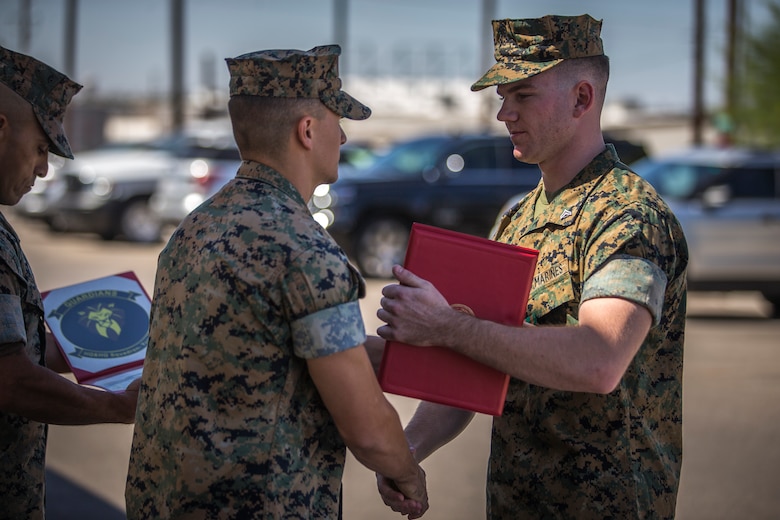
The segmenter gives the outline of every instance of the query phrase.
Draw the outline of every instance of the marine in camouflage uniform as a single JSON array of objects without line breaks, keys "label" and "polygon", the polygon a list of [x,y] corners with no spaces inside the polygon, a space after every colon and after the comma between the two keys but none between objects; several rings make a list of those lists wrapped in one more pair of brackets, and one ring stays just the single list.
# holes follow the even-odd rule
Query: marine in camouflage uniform
[{"label": "marine in camouflage uniform", "polygon": [[[4,362],[6,355],[18,351],[20,344],[30,361],[40,366],[45,366],[45,331],[42,300],[28,261],[21,247],[19,237],[4,216],[0,215],[0,340],[0,363]],[[0,518],[31,519],[44,518],[44,484],[47,425],[16,414],[0,412]],[[50,151],[64,157],[73,158],[72,153],[62,129],[62,121],[66,107],[72,97],[81,87],[50,67],[29,56],[0,47],[0,83],[31,104],[36,118],[51,142]],[[4,193],[2,204],[16,203],[5,198],[9,195]],[[0,171],[5,166],[0,162]]]},{"label": "marine in camouflage uniform", "polygon": [[[554,83],[517,83],[549,70],[569,59],[595,59],[603,71],[605,57],[600,36],[601,22],[586,15],[493,21],[496,64],[472,86],[472,91],[498,85],[505,102],[497,117],[507,125],[516,147],[515,157],[539,163],[544,176],[538,187],[501,218],[494,239],[540,251],[529,299],[527,320],[537,327],[520,329],[514,334],[474,322],[474,318],[452,315],[450,329],[463,340],[445,336],[441,342],[405,326],[400,307],[418,289],[430,291],[402,271],[396,273],[404,287],[386,288],[383,310],[388,326],[379,333],[388,340],[403,331],[402,341],[446,345],[510,371],[529,364],[548,371],[539,377],[550,385],[532,384],[518,377],[511,378],[503,415],[494,419],[487,482],[487,517],[492,519],[541,518],[591,519],[674,518],[682,458],[682,376],[688,252],[685,237],[676,218],[651,186],[621,163],[612,145],[604,145],[599,126],[598,88],[581,87],[582,75],[565,84],[565,76],[551,76],[563,84],[559,92],[547,95],[544,89],[558,88]],[[593,383],[578,383],[577,376],[555,372],[578,354],[572,350],[592,343],[557,344],[559,337],[576,338],[554,332],[579,326],[583,304],[603,298],[648,311],[652,320],[648,331],[613,390],[564,391],[559,388],[578,386],[597,388]],[[424,431],[439,411],[423,403],[405,430],[423,458],[458,428],[431,434]],[[471,327],[489,338],[479,347],[501,349],[502,355],[483,355],[467,345],[473,338],[460,328]],[[584,169],[567,172],[560,155],[579,161],[578,146],[590,152],[598,144],[602,153],[584,156]],[[555,137],[570,140],[563,151],[543,142],[555,132]],[[532,120],[542,113],[564,119],[560,126]],[[419,303],[405,314],[421,314],[431,301],[417,295]],[[570,175],[558,188],[545,187],[545,180],[557,181],[556,173]],[[549,341],[527,347],[523,335]],[[587,135],[573,133],[566,125],[574,125],[575,114],[584,119],[574,127]],[[609,327],[601,315],[588,326]],[[433,312],[428,318],[430,329],[440,329]],[[496,339],[507,339],[506,344],[490,343],[494,329]],[[597,114],[582,107],[594,100]],[[538,377],[526,369],[527,379]]]},{"label": "marine in camouflage uniform", "polygon": [[593,297],[620,297],[650,308],[654,324],[615,391],[605,394],[555,391],[512,378],[503,416],[494,419],[488,479],[488,506],[491,518],[509,518],[523,510],[531,518],[673,518],[682,460],[682,380],[687,248],[679,223],[651,186],[621,164],[612,146],[599,156],[541,211],[534,212],[544,191],[542,183],[503,217],[496,238],[502,242],[538,249],[540,254],[529,300],[528,320],[537,325],[576,325],[580,303]]},{"label": "marine in camouflage uniform", "polygon": [[[309,372],[307,361],[351,350],[367,341],[358,301],[365,293],[364,281],[329,234],[312,218],[302,194],[282,173],[261,162],[244,159],[234,179],[183,220],[160,255],[154,291],[150,335],[126,489],[128,518],[335,518],[340,515],[340,491],[346,446]],[[262,51],[227,60],[231,73],[230,96],[317,98],[338,115],[364,120],[371,111],[341,90],[335,66],[340,48],[330,45],[306,51]],[[396,416],[398,439],[411,459]]]},{"label": "marine in camouflage uniform", "polygon": [[[5,355],[18,349],[18,344],[23,342],[25,353],[31,361],[41,366],[45,366],[45,334],[42,299],[29,264],[21,248],[19,238],[5,217],[0,214],[0,321],[0,364]],[[13,413],[0,412],[0,502],[0,518],[16,519],[20,518],[43,519],[44,505],[44,486],[47,425]]]}]

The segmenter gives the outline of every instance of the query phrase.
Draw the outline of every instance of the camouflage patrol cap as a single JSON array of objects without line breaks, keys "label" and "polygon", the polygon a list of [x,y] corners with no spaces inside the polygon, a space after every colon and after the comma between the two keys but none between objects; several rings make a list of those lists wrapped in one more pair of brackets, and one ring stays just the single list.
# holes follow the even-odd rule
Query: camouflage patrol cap
[{"label": "camouflage patrol cap", "polygon": [[481,90],[489,86],[510,83],[533,76],[556,65],[565,59],[579,58],[603,55],[603,45],[600,35],[602,21],[585,14],[578,16],[564,16],[550,15],[534,19],[512,19],[494,20],[492,24],[494,36],[494,55],[497,63],[493,66],[476,82],[471,87],[472,92]]},{"label": "camouflage patrol cap", "polygon": [[0,81],[32,105],[34,114],[50,141],[50,152],[60,156],[73,159],[73,154],[63,129],[63,119],[66,108],[71,99],[82,87],[60,72],[30,56],[15,52],[0,46]]},{"label": "camouflage patrol cap", "polygon": [[338,75],[338,56],[342,53],[339,45],[316,46],[309,51],[291,50],[267,50],[250,53],[226,60],[230,73],[230,96],[243,95],[289,98],[309,98],[320,99],[330,110],[343,117],[356,120],[363,120],[370,116],[371,110],[341,89],[342,82]]}]

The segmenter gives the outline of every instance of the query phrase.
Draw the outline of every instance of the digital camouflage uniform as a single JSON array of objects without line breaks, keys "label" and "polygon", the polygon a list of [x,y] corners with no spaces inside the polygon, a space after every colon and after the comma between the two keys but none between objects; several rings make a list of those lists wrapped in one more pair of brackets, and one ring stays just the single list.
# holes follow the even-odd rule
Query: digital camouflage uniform
[{"label": "digital camouflage uniform", "polygon": [[365,337],[358,301],[361,285],[360,275],[350,267],[341,249],[311,216],[303,199],[288,181],[267,166],[244,161],[236,177],[211,200],[184,220],[160,256],[155,286],[150,335],[128,478],[127,505],[129,518],[168,518],[186,514],[188,518],[332,518],[337,510],[345,447],[307,371],[306,359],[328,355],[363,344]]},{"label": "digital camouflage uniform", "polygon": [[[23,342],[25,354],[36,364],[44,366],[44,346],[41,339],[45,337],[43,305],[32,271],[15,232],[4,216],[0,213],[0,322],[0,363],[4,356],[18,350],[19,344]],[[45,459],[47,429],[46,425],[15,414],[0,412],[0,502],[0,519],[43,519]]]},{"label": "digital camouflage uniform", "polygon": [[[4,216],[0,215],[0,364],[5,355],[18,351],[21,345],[32,363],[45,366],[45,331],[42,300],[28,261],[21,248],[19,237]],[[45,456],[47,433],[46,425],[15,414],[0,412],[0,519],[44,519],[44,498]],[[81,87],[54,69],[32,57],[0,47],[0,82],[30,104],[37,119],[50,141],[50,152],[72,159],[72,152],[63,130],[62,123],[67,105]]]},{"label": "digital camouflage uniform", "polygon": [[[608,395],[553,390],[511,379],[503,415],[494,419],[487,488],[488,517],[492,519],[549,518],[616,520],[674,517],[682,459],[682,376],[686,294],[687,245],[678,221],[650,185],[621,164],[611,144],[546,205],[536,206],[543,191],[543,182],[502,218],[496,240],[540,250],[527,313],[530,323],[552,326],[577,325],[580,303],[592,298],[615,297],[646,306],[653,318],[652,327],[616,389]],[[519,81],[547,70],[568,59],[606,60],[600,35],[601,21],[588,16],[548,16],[536,19],[496,20],[493,24],[496,64],[472,86],[473,90]]]},{"label": "digital camouflage uniform", "polygon": [[[340,490],[346,447],[308,372],[306,360],[341,352],[364,343],[366,338],[358,301],[365,291],[364,282],[335,241],[313,219],[302,196],[284,176],[264,164],[244,160],[235,178],[184,220],[160,255],[154,292],[149,343],[141,386],[126,492],[128,518],[244,519],[321,519],[340,517]],[[317,78],[332,74],[337,47],[332,46],[308,51],[274,51],[255,53],[227,61],[231,71],[231,94],[288,97],[319,95]],[[344,117],[367,118],[368,109],[353,99],[325,91],[327,97],[340,99],[328,107]],[[325,82],[332,91],[336,82]]]},{"label": "digital camouflage uniform", "polygon": [[586,519],[673,518],[682,459],[682,376],[686,286],[687,246],[679,223],[651,186],[621,164],[611,144],[606,151],[593,160],[535,219],[534,205],[543,188],[542,183],[503,218],[496,238],[500,241],[540,250],[538,264],[529,299],[528,321],[541,325],[576,325],[580,303],[591,298],[618,297],[643,305],[653,314],[653,326],[615,391],[607,395],[552,390],[511,379],[503,416],[494,419],[488,481],[488,518],[559,518]]}]

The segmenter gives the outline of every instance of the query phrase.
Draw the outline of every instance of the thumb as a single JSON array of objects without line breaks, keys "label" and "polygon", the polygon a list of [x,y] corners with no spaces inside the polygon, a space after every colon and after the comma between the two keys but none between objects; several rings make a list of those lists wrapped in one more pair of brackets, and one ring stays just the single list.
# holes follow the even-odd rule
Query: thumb
[{"label": "thumb", "polygon": [[417,276],[413,273],[400,265],[393,265],[393,273],[396,278],[400,283],[401,285],[413,287],[422,287],[426,282],[421,278]]}]

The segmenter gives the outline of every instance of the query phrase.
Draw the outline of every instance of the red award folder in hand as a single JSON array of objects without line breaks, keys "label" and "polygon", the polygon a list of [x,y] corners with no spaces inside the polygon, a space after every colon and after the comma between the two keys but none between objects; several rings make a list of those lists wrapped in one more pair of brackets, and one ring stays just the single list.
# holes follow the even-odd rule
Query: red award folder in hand
[{"label": "red award folder in hand", "polygon": [[[404,266],[418,276],[431,282],[442,294],[452,306],[479,318],[509,325],[522,326],[526,313],[527,303],[538,255],[536,250],[501,243],[478,237],[425,225],[414,223],[411,230]],[[418,347],[388,340],[380,367],[379,380],[382,389],[386,392],[457,407],[496,416],[502,415],[509,379],[508,375],[444,347]]]}]

